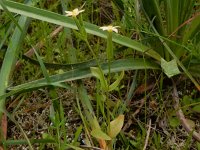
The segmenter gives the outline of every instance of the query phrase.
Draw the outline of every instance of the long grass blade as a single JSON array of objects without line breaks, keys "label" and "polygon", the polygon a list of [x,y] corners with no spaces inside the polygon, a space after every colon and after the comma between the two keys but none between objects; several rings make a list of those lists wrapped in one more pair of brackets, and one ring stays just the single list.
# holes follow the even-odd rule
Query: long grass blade
[{"label": "long grass blade", "polygon": [[[130,70],[147,69],[160,69],[159,65],[149,60],[139,59],[124,59],[120,60],[117,60],[112,62],[111,65],[111,72],[118,72]],[[85,78],[92,77],[92,73],[91,72],[90,67],[86,67],[88,68],[81,68],[68,71],[62,74],[59,74],[50,76],[51,84],[51,85],[56,86],[60,86],[60,84],[61,82],[72,81]],[[17,93],[33,89],[37,89],[42,87],[49,86],[49,83],[46,82],[46,79],[41,79],[37,80],[23,84],[13,87],[7,89],[12,91],[8,93],[3,95],[2,93],[0,97],[0,98],[9,96],[14,94]],[[104,63],[106,64],[102,64],[102,69],[105,74],[108,73],[108,64]]]},{"label": "long grass blade", "polygon": [[158,30],[159,34],[164,35],[165,35],[164,25],[163,24],[163,20],[161,16],[161,12],[159,6],[159,2],[156,0],[142,0],[142,4],[144,9],[146,12],[146,13],[150,19],[150,21],[151,19],[156,29]]},{"label": "long grass blade", "polygon": [[[9,84],[9,78],[11,74],[13,68],[13,64],[14,64],[17,58],[19,51],[19,49],[24,38],[25,33],[29,23],[30,18],[29,20],[27,17],[21,16],[18,23],[20,25],[23,30],[23,32],[20,31],[19,28],[16,27],[16,28],[11,39],[9,43],[9,45],[4,58],[0,73],[0,95],[2,95],[6,92],[5,91]],[[4,107],[5,103],[5,99],[0,99],[0,108],[2,109]]]}]

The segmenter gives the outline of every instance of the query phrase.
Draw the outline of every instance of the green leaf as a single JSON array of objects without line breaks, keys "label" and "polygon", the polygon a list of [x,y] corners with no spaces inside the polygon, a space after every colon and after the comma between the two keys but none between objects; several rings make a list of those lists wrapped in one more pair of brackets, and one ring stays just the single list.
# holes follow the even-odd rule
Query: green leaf
[{"label": "green leaf", "polygon": [[153,23],[155,27],[159,33],[159,34],[163,35],[165,34],[162,16],[161,15],[161,11],[160,9],[158,0],[142,0],[142,3],[144,10],[148,16],[151,21],[153,21]]},{"label": "green leaf", "polygon": [[43,74],[48,83],[50,83],[51,82],[47,71],[45,66],[41,58],[37,52],[34,48],[33,46],[34,51],[39,63]]},{"label": "green leaf", "polygon": [[[81,62],[77,62],[76,58],[75,58],[76,53],[76,49],[74,48],[70,48],[68,49],[69,61],[70,63],[66,64],[50,63],[43,62],[46,68],[51,69],[49,68],[56,69],[63,69],[67,70],[71,69],[82,68],[95,66],[97,64],[95,60],[93,59]],[[38,61],[29,57],[28,57],[24,55],[23,54],[22,58],[28,61],[33,64],[37,65],[38,66],[40,65]],[[74,63],[71,63],[72,61]],[[73,51],[75,52],[72,52]]]},{"label": "green leaf", "polygon": [[198,141],[197,144],[197,149],[200,150],[200,143]]},{"label": "green leaf", "polygon": [[167,0],[165,1],[166,11],[167,25],[167,29],[169,34],[170,34],[178,27],[179,23],[179,5],[180,1],[179,3],[180,0]]},{"label": "green leaf", "polygon": [[[128,59],[114,60],[115,61],[111,62],[110,68],[111,66],[111,73],[130,70],[145,69],[160,69],[158,65],[159,64],[157,64],[150,60],[144,59],[136,59],[130,58],[132,59]],[[61,84],[60,83],[68,81],[72,81],[85,78],[91,77],[93,76],[91,72],[90,67],[84,67],[86,68],[81,67],[76,69],[68,71],[62,74],[58,74],[50,76],[51,83],[50,85],[61,87],[65,87]],[[40,79],[26,83],[13,87],[8,88],[7,90],[12,90],[12,91],[6,94],[2,95],[0,95],[0,98],[5,97],[7,97],[13,95],[13,94],[29,90],[33,89],[37,89],[42,87],[49,86],[49,83],[46,82],[46,79],[42,78],[44,79]],[[109,69],[108,70],[108,65],[107,63],[103,63],[101,66],[104,73],[108,73]]]},{"label": "green leaf", "polygon": [[99,129],[100,130],[101,129],[98,121],[95,115],[90,121],[91,122],[91,126],[93,130],[95,129]]},{"label": "green leaf", "polygon": [[42,139],[54,140],[54,139],[51,135],[47,133],[43,133],[42,135]]},{"label": "green leaf", "polygon": [[[111,71],[112,73],[117,72],[130,70],[145,69],[159,69],[158,65],[150,60],[140,59],[136,59],[130,58],[132,59],[126,59],[116,60],[111,63]],[[66,73],[54,75],[50,76],[51,82],[56,83],[58,83],[68,81],[73,81],[79,79],[81,79],[93,76],[90,69],[92,67],[88,67],[84,68],[79,68],[65,72]],[[42,79],[40,79],[35,81],[34,81],[17,86],[14,88],[12,88],[12,90],[16,90],[20,88],[25,88],[25,87],[29,89],[34,87],[34,88],[38,86],[41,87],[46,85],[47,86],[46,80]],[[108,73],[109,69],[108,70],[108,65],[107,63],[103,63],[101,66],[102,69],[105,74]]]},{"label": "green leaf", "polygon": [[123,126],[124,122],[124,115],[119,115],[117,118],[110,122],[109,136],[113,139],[114,138],[119,134]]},{"label": "green leaf", "polygon": [[178,118],[174,117],[172,117],[172,119],[171,117],[169,121],[170,125],[170,126],[174,127],[174,128],[180,125],[180,122]]},{"label": "green leaf", "polygon": [[164,71],[165,74],[170,78],[175,75],[179,74],[180,72],[176,62],[176,60],[173,60],[168,62],[166,61],[162,58],[161,59],[161,66]]},{"label": "green leaf", "polygon": [[192,39],[195,35],[195,34],[199,33],[200,25],[200,15],[196,15],[196,16],[189,25],[189,26],[185,31],[183,39],[183,43],[189,42],[187,41],[191,38]]},{"label": "green leaf", "polygon": [[86,114],[86,116],[91,122],[91,118],[94,116],[92,115],[90,115],[94,113],[92,105],[88,96],[87,91],[83,85],[84,84],[80,84],[78,87],[78,94],[80,98],[84,109],[88,111],[89,113],[89,115]]},{"label": "green leaf", "polygon": [[1,0],[0,3],[0,7],[2,7],[2,8],[6,13],[12,21],[18,28],[22,33],[23,31],[23,30],[20,25],[19,25],[17,21],[12,14],[7,8],[5,3],[7,2],[5,0]]},{"label": "green leaf", "polygon": [[189,96],[187,95],[186,94],[183,98],[182,102],[184,106],[186,105],[190,105],[192,100],[193,99]]},{"label": "green leaf", "polygon": [[91,69],[91,71],[92,75],[96,77],[96,78],[100,80],[101,88],[105,91],[109,90],[108,89],[108,84],[105,78],[102,70],[100,69],[102,68],[94,67],[89,68]]},{"label": "green leaf", "polygon": [[111,140],[111,137],[110,137],[100,129],[94,129],[93,131],[92,129],[91,135],[96,138],[99,139],[107,140]]},{"label": "green leaf", "polygon": [[198,113],[200,113],[200,105],[197,105],[193,107],[192,110]]},{"label": "green leaf", "polygon": [[[3,141],[3,144],[6,146],[13,145],[17,145],[28,144],[27,140],[22,139],[18,140],[14,139],[16,140],[9,140]],[[45,143],[45,144],[48,143],[55,143],[55,140],[45,139],[30,139],[31,144],[40,143],[38,144]]]},{"label": "green leaf", "polygon": [[[8,41],[9,43],[8,48],[7,48],[1,68],[0,73],[0,95],[6,94],[5,93],[5,92],[8,86],[10,81],[10,77],[11,77],[15,62],[19,53],[19,50],[24,39],[26,31],[29,25],[30,21],[27,17],[21,16],[19,19],[18,24],[23,30],[23,32],[20,31],[18,27],[16,27],[12,35],[10,40]],[[5,100],[4,98],[0,98],[0,107],[2,110],[5,106]],[[1,112],[0,115],[0,119],[2,115],[2,113]],[[2,5],[1,3],[0,5]]]},{"label": "green leaf", "polygon": [[122,79],[123,79],[124,75],[124,71],[122,71],[122,72],[115,82],[110,85],[109,87],[109,91],[112,91],[116,89]]},{"label": "green leaf", "polygon": [[76,130],[75,135],[74,133],[73,143],[77,142],[81,134],[83,128],[81,124]]},{"label": "green leaf", "polygon": [[85,150],[76,146],[74,146],[70,144],[66,144],[67,146],[75,150]]}]

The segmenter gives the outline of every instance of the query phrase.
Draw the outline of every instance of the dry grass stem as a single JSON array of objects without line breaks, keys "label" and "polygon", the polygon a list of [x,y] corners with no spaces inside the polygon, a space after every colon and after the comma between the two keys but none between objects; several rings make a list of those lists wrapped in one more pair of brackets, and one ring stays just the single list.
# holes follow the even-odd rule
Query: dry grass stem
[{"label": "dry grass stem", "polygon": [[200,134],[195,131],[194,130],[187,122],[187,121],[184,115],[182,110],[180,109],[179,104],[179,98],[176,86],[176,85],[173,81],[173,93],[174,107],[177,111],[177,112],[176,114],[185,130],[190,134],[192,132],[193,132],[192,134],[193,138],[200,142]]},{"label": "dry grass stem", "polygon": [[145,141],[145,144],[143,148],[143,150],[146,150],[146,146],[147,147],[150,134],[151,128],[151,118],[149,121],[148,127],[149,125],[148,129],[147,134]]}]

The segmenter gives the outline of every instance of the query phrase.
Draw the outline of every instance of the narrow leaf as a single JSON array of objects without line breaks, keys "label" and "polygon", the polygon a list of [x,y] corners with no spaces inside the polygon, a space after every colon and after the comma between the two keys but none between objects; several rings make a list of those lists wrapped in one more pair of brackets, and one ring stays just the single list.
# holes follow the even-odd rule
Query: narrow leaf
[{"label": "narrow leaf", "polygon": [[75,150],[85,150],[76,146],[74,146],[70,144],[66,144],[67,146]]},{"label": "narrow leaf", "polygon": [[[11,75],[13,70],[13,66],[19,53],[19,49],[21,45],[25,35],[30,20],[26,17],[23,16],[19,18],[19,22],[18,23],[23,30],[23,32],[20,31],[18,27],[16,27],[9,42],[8,48],[4,57],[4,58],[0,72],[0,95],[6,94],[5,93],[5,91],[9,84],[10,80],[11,79],[9,79]],[[2,110],[5,106],[5,100],[4,98],[0,98],[0,107]],[[1,117],[1,112],[0,114],[0,119]]]},{"label": "narrow leaf", "polygon": [[[116,60],[111,63],[111,72],[117,72],[130,70],[145,69],[160,69],[156,63],[153,63],[153,61],[141,59],[134,59],[130,58],[132,59],[126,59]],[[83,68],[83,67],[68,71],[62,74],[59,74],[50,76],[51,84],[52,85],[57,86],[61,86],[61,85],[57,83],[60,83],[68,81],[72,81],[89,77],[91,77],[93,76],[89,67]],[[42,87],[49,86],[49,83],[46,82],[46,79],[40,79],[33,81],[19,85],[14,87],[11,87],[7,90],[14,90],[4,95],[0,95],[0,98],[9,96],[19,92],[25,91],[33,89],[41,88]],[[104,63],[103,65],[102,63],[102,69],[104,73],[108,73],[108,64]]]},{"label": "narrow leaf", "polygon": [[42,70],[42,72],[44,76],[48,83],[50,83],[50,79],[48,73],[44,64],[41,58],[37,52],[34,48],[33,46],[34,51],[39,63]]},{"label": "narrow leaf", "polygon": [[122,72],[115,82],[110,85],[109,87],[109,91],[111,91],[115,90],[120,83],[121,79],[122,80],[124,76],[124,71],[122,71]]},{"label": "narrow leaf", "polygon": [[91,71],[92,75],[96,77],[96,78],[100,80],[101,88],[106,91],[108,88],[108,84],[105,78],[102,70],[100,69],[102,68],[94,67],[89,68],[91,69]]}]

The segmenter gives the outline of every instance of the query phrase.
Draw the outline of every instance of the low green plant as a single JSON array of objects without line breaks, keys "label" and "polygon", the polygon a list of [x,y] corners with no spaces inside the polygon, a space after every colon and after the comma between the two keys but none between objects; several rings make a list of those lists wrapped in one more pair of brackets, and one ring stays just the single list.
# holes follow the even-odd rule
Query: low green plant
[{"label": "low green plant", "polygon": [[[119,138],[123,144],[120,148],[125,149],[134,148],[141,149],[144,144],[144,139],[147,134],[145,128],[138,122],[141,131],[133,141],[127,138],[121,130],[124,123],[124,115],[130,102],[135,90],[138,75],[137,71],[132,79],[132,83],[126,99],[121,96],[120,91],[125,74],[125,71],[142,69],[145,70],[145,83],[146,81],[147,69],[161,70],[170,78],[183,72],[187,75],[200,91],[199,83],[194,79],[193,75],[199,77],[199,71],[194,69],[199,66],[198,51],[199,41],[198,43],[199,19],[199,14],[194,11],[195,1],[169,0],[135,0],[134,2],[130,0],[114,0],[111,6],[114,8],[116,19],[120,25],[122,25],[121,30],[122,35],[119,34],[116,26],[108,26],[100,27],[84,21],[80,13],[84,12],[83,8],[70,11],[66,11],[66,16],[63,15],[17,2],[2,0],[0,3],[0,10],[4,10],[12,21],[11,28],[6,32],[10,32],[15,24],[15,29],[9,42],[0,73],[0,82],[5,84],[0,84],[0,111],[4,112],[6,98],[13,95],[37,89],[44,87],[48,87],[50,97],[52,101],[50,118],[53,124],[49,129],[49,133],[42,134],[46,144],[50,140],[56,149],[65,149],[67,148],[78,149],[79,143],[73,142],[71,144],[67,141],[65,127],[66,120],[61,100],[57,101],[57,94],[55,89],[58,87],[73,91],[76,96],[77,110],[82,120],[87,143],[91,147],[98,145],[103,149],[116,149],[117,141]],[[38,60],[32,60],[40,65],[41,72],[44,78],[34,80],[29,82],[11,86],[9,83],[17,56],[19,56],[22,41],[30,42],[30,39],[25,38],[26,30],[31,21],[30,18],[34,18],[49,23],[42,23],[46,38],[48,32],[46,28],[51,23],[64,26],[64,34],[70,35],[60,39],[61,43],[57,44],[60,49],[58,52],[63,54],[63,61],[69,64],[62,64],[44,63],[36,48],[35,53]],[[96,87],[92,95],[93,101],[89,98],[89,94],[81,79],[94,77]],[[117,59],[117,48],[127,49],[123,47],[127,47],[131,54],[136,51],[137,56],[127,58],[125,54],[123,59]],[[47,61],[53,61],[53,54],[52,43],[48,41],[47,51],[45,55]],[[154,145],[158,150],[161,146],[156,140],[160,140],[160,134],[154,134]],[[104,50],[103,55],[107,58],[101,59],[98,54],[100,46]],[[101,41],[100,37],[106,39],[106,43],[102,46],[98,43],[95,45],[95,41]],[[111,95],[116,92],[120,97],[113,103]],[[175,128],[179,125],[173,117],[170,124]],[[66,54],[61,47],[65,44],[65,38],[67,39]],[[47,70],[46,65],[53,69],[55,74],[51,75],[51,71]],[[33,149],[31,145],[34,141],[26,139],[29,146]],[[66,5],[62,0],[63,12],[66,10]],[[136,31],[135,39],[128,38]],[[146,18],[147,22],[143,25],[143,14]],[[117,11],[119,5],[124,15]],[[81,131],[77,130],[75,142]],[[145,102],[145,121],[147,116],[146,111],[147,107]],[[5,38],[0,44],[0,49],[5,42]],[[14,16],[10,13],[17,13],[19,17]],[[78,62],[80,56],[84,62]],[[192,108],[198,110],[198,105]],[[89,34],[95,35],[90,39]],[[90,51],[84,52],[80,52],[85,49]],[[133,32],[126,32],[127,28]],[[88,61],[84,57],[93,59]],[[68,81],[75,81],[72,83],[65,83]],[[59,6],[57,1],[54,7]],[[163,81],[160,81],[161,88],[162,86]],[[162,87],[159,92],[162,95]],[[91,39],[96,39],[92,43]],[[98,110],[93,110],[95,106]],[[80,49],[81,45],[85,47]],[[89,4],[93,4],[91,0]],[[120,19],[123,23],[119,23]],[[94,50],[94,46],[98,47]],[[102,116],[102,120],[98,119]],[[41,6],[44,3],[40,2]],[[116,48],[113,43],[116,43]],[[162,75],[161,79],[165,78]],[[145,93],[146,98],[148,93]],[[188,141],[187,145],[190,145]]]}]

